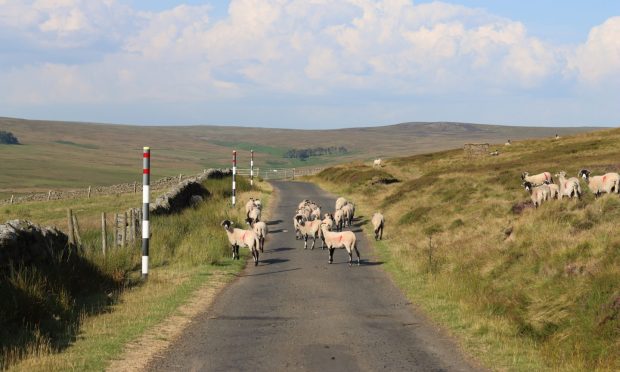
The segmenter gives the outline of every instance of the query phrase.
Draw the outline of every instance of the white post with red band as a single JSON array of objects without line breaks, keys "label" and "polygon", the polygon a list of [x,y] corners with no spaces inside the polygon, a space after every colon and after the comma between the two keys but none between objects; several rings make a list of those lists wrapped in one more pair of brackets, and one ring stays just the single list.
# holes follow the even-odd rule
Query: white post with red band
[{"label": "white post with red band", "polygon": [[251,150],[250,168],[250,184],[253,188],[253,178],[254,174],[253,170],[254,164],[254,152],[255,151]]},{"label": "white post with red band", "polygon": [[142,279],[146,279],[148,275],[149,247],[149,238],[150,234],[149,223],[150,190],[150,147],[144,147],[143,150],[143,210],[142,233]]},{"label": "white post with red band", "polygon": [[232,206],[234,207],[236,203],[236,174],[237,168],[236,170],[237,160],[237,152],[233,150],[233,158],[232,179]]}]

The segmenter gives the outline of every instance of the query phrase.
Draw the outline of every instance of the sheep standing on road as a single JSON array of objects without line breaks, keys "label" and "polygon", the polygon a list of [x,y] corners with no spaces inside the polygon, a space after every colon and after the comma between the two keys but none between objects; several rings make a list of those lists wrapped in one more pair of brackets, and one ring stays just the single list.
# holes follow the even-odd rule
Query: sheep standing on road
[{"label": "sheep standing on road", "polygon": [[256,208],[255,200],[252,198],[250,198],[246,204],[245,207],[245,211],[247,215],[255,206]]},{"label": "sheep standing on road", "polygon": [[528,172],[524,172],[521,177],[522,181],[529,182],[535,187],[543,184],[546,182],[550,183],[554,183],[553,179],[551,176],[550,172],[542,172],[542,173],[530,176]]},{"label": "sheep standing on road", "polygon": [[525,181],[523,184],[524,188],[530,193],[533,204],[537,208],[545,201],[549,199],[551,192],[548,185],[544,184],[540,186],[533,186],[531,182]]},{"label": "sheep standing on road", "polygon": [[252,229],[257,236],[259,241],[259,249],[262,254],[264,251],[264,244],[268,231],[267,225],[266,223],[261,221],[257,222],[253,222],[251,218],[247,218],[246,223],[251,226]]},{"label": "sheep standing on road", "polygon": [[353,203],[349,202],[343,206],[342,210],[344,214],[344,222],[345,226],[347,226],[351,227],[355,212],[355,207]]},{"label": "sheep standing on road", "polygon": [[342,231],[343,226],[344,222],[344,213],[342,209],[337,209],[334,214],[334,221],[336,226],[336,230],[338,231]]},{"label": "sheep standing on road", "polygon": [[555,175],[558,178],[560,190],[559,199],[561,199],[565,196],[573,198],[581,198],[582,192],[578,178],[572,177],[566,180],[566,172],[563,171]]},{"label": "sheep standing on road", "polygon": [[372,216],[371,222],[374,228],[375,240],[382,240],[382,236],[384,227],[384,217],[381,213],[377,212],[378,213],[374,213],[373,218]]},{"label": "sheep standing on road", "polygon": [[335,205],[335,209],[336,211],[341,209],[347,202],[347,201],[344,197],[340,197],[336,200]]},{"label": "sheep standing on road", "polygon": [[299,215],[296,215],[297,225],[299,226],[299,230],[304,240],[304,249],[307,249],[307,241],[309,236],[313,238],[313,243],[311,249],[312,250],[315,248],[316,239],[320,237],[322,240],[322,249],[324,249],[324,240],[322,235],[320,235],[320,227],[322,220],[318,219],[310,221]]},{"label": "sheep standing on road", "polygon": [[221,224],[225,229],[229,241],[231,245],[233,255],[233,259],[239,259],[239,247],[247,247],[251,250],[255,265],[258,265],[259,253],[259,240],[254,231],[241,229],[231,227],[234,223],[229,220],[224,220]]},{"label": "sheep standing on road", "polygon": [[346,249],[349,256],[349,266],[352,266],[352,253],[354,249],[357,256],[357,264],[360,265],[360,255],[356,243],[356,237],[354,233],[350,231],[338,232],[332,232],[328,230],[328,223],[321,223],[321,230],[324,238],[325,244],[329,250],[329,263],[333,263],[333,256],[335,248],[342,248]]},{"label": "sheep standing on road", "polygon": [[588,186],[592,193],[594,193],[597,198],[602,193],[620,193],[620,174],[616,173],[607,173],[601,176],[591,176],[591,172],[586,169],[582,169],[579,173],[579,177],[584,178],[588,184]]},{"label": "sheep standing on road", "polygon": [[255,206],[247,213],[247,218],[252,220],[252,224],[253,223],[260,221],[261,217],[261,210]]}]

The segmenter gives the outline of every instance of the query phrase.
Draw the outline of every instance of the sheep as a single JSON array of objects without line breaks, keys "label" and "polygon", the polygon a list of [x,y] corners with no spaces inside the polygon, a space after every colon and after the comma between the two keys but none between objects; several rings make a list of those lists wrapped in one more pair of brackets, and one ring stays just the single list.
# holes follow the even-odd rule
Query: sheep
[{"label": "sheep", "polygon": [[347,201],[344,197],[340,197],[336,200],[335,205],[335,210],[338,210],[342,208],[347,202]]},{"label": "sheep", "polygon": [[550,199],[559,199],[559,191],[560,193],[559,185],[555,184],[552,184],[547,181],[544,183],[549,187],[550,191]]},{"label": "sheep", "polygon": [[523,184],[524,188],[530,193],[533,204],[537,208],[545,201],[549,199],[551,193],[549,187],[545,184],[538,186],[533,186],[531,182],[525,181]]},{"label": "sheep", "polygon": [[314,249],[317,237],[320,237],[322,241],[322,249],[324,249],[325,244],[322,235],[319,234],[321,222],[323,222],[319,219],[310,221],[306,219],[299,215],[295,216],[301,234],[304,239],[304,249],[307,249],[307,240],[310,235],[313,239],[313,243],[311,249],[312,250]]},{"label": "sheep", "polygon": [[511,141],[509,138],[506,143],[503,145],[507,146],[511,146]]},{"label": "sheep", "polygon": [[232,247],[233,259],[239,259],[239,247],[247,247],[251,250],[255,265],[258,265],[259,253],[258,246],[259,248],[259,241],[258,237],[254,231],[241,229],[231,227],[234,223],[229,220],[225,220],[220,223],[224,228],[227,234],[228,239]]},{"label": "sheep", "polygon": [[302,236],[299,225],[298,221],[297,216],[301,216],[303,219],[303,215],[297,214],[293,217],[293,223],[295,231],[295,239],[297,240],[302,239],[303,236]]},{"label": "sheep", "polygon": [[252,219],[253,223],[256,222],[260,221],[261,217],[261,210],[255,206],[256,207],[252,208],[249,212],[248,211],[246,217],[250,219]]},{"label": "sheep", "polygon": [[528,172],[523,172],[521,177],[522,181],[530,182],[534,187],[537,186],[541,185],[545,183],[545,181],[549,181],[549,183],[554,183],[553,178],[552,178],[550,173],[549,172],[545,172],[538,174],[530,176]]},{"label": "sheep", "polygon": [[381,213],[377,212],[375,212],[371,220],[372,225],[373,225],[375,237],[375,240],[382,240],[382,236],[384,227],[384,217]]},{"label": "sheep", "polygon": [[349,256],[349,266],[352,266],[352,251],[355,250],[357,257],[357,265],[360,266],[360,255],[356,243],[356,237],[354,233],[350,231],[338,232],[332,232],[328,230],[328,223],[321,223],[320,227],[323,235],[325,244],[329,250],[329,264],[333,263],[333,256],[335,248],[342,248],[346,249]]},{"label": "sheep", "polygon": [[589,189],[594,193],[596,197],[599,197],[601,193],[620,193],[620,174],[616,173],[607,173],[601,176],[591,176],[591,172],[586,169],[582,169],[579,173],[579,177],[584,178],[588,184]]},{"label": "sheep", "polygon": [[566,172],[563,171],[555,175],[559,181],[559,189],[560,187],[559,199],[561,199],[565,196],[574,198],[575,197],[580,198],[582,193],[582,192],[578,178],[572,177],[566,180]]},{"label": "sheep", "polygon": [[317,207],[313,208],[310,214],[311,218],[314,219],[320,219],[321,217],[321,210],[320,206],[315,206]]},{"label": "sheep", "polygon": [[300,209],[304,207],[310,203],[310,200],[306,199],[305,199],[298,205],[298,209]]},{"label": "sheep", "polygon": [[251,218],[246,218],[246,223],[251,226],[252,230],[254,231],[258,238],[259,242],[259,249],[262,254],[264,251],[264,244],[268,231],[267,225],[266,223],[261,221],[257,222],[253,222]]},{"label": "sheep", "polygon": [[254,202],[255,206],[260,210],[262,211],[262,203],[260,199],[255,199]]},{"label": "sheep", "polygon": [[327,223],[328,223],[328,227],[330,231],[336,229],[336,223],[333,215],[329,213],[325,213],[324,218],[322,222]]},{"label": "sheep", "polygon": [[354,219],[355,208],[354,204],[353,204],[349,202],[344,206],[343,206],[342,210],[344,214],[344,225],[349,227],[352,225],[353,217]]},{"label": "sheep", "polygon": [[383,167],[383,163],[381,158],[380,158],[373,160],[373,167]]},{"label": "sheep", "polygon": [[255,200],[252,198],[250,198],[248,202],[247,202],[245,206],[245,210],[246,214],[250,212],[250,210],[256,206],[255,204]]},{"label": "sheep", "polygon": [[343,226],[344,222],[344,212],[341,210],[343,209],[338,209],[333,214],[336,231],[342,231]]}]

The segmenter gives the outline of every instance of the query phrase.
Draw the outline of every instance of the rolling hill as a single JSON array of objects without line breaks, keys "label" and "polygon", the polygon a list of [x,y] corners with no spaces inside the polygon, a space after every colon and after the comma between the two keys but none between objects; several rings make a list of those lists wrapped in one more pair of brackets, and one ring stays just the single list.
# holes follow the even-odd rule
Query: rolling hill
[{"label": "rolling hill", "polygon": [[[0,164],[0,197],[15,193],[24,193],[54,189],[67,189],[127,182],[140,181],[141,146],[150,146],[152,150],[152,170],[155,178],[174,175],[195,173],[210,167],[229,167],[232,149],[239,150],[239,166],[249,163],[249,149],[255,149],[256,167],[298,167],[333,164],[382,157],[415,154],[460,147],[467,142],[504,143],[508,138],[515,140],[563,135],[593,130],[595,128],[561,128],[517,127],[460,123],[406,123],[386,126],[329,130],[304,130],[218,126],[140,126],[30,120],[0,117],[0,130],[12,132],[22,145],[0,145],[2,160]],[[312,157],[305,161],[282,157],[287,150],[330,146],[344,146],[349,151],[345,154]]]}]

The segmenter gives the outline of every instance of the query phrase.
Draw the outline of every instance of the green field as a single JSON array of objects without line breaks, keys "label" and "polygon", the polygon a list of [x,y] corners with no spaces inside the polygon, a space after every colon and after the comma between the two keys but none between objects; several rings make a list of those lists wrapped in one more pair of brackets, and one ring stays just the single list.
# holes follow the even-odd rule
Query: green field
[{"label": "green field", "polygon": [[[196,174],[206,168],[230,167],[233,149],[238,150],[238,167],[249,167],[249,149],[255,149],[255,166],[261,168],[315,167],[361,160],[368,161],[374,158],[426,152],[460,147],[467,142],[503,142],[509,138],[515,140],[523,138],[549,137],[556,133],[565,134],[580,132],[593,128],[536,128],[447,123],[413,123],[379,127],[327,130],[304,130],[209,126],[138,126],[40,121],[0,118],[0,130],[11,131],[23,145],[0,145],[0,199],[33,192],[45,192],[49,190],[72,189],[141,181],[142,146],[150,146],[152,150],[152,174],[155,179],[180,174]],[[312,157],[305,161],[282,157],[287,150],[319,147],[344,146],[350,151],[346,154]]]},{"label": "green field", "polygon": [[[566,137],[559,140],[537,140],[518,142],[501,150],[500,156],[466,157],[461,149],[390,159],[381,171],[360,163],[326,169],[314,179],[326,188],[357,202],[359,213],[367,219],[376,211],[382,211],[386,218],[385,239],[377,244],[378,253],[386,268],[415,304],[455,335],[464,349],[492,370],[536,370],[620,370],[620,231],[617,226],[620,218],[620,197],[616,194],[595,198],[582,179],[581,185],[585,193],[581,200],[554,200],[546,202],[539,209],[521,207],[530,197],[521,185],[520,174],[526,170],[531,173],[567,171],[570,176],[576,176],[581,168],[589,168],[594,175],[620,171],[618,152],[620,129],[614,129]],[[378,180],[396,177],[400,182],[382,185]],[[366,233],[370,234],[370,224],[365,224]]]}]

